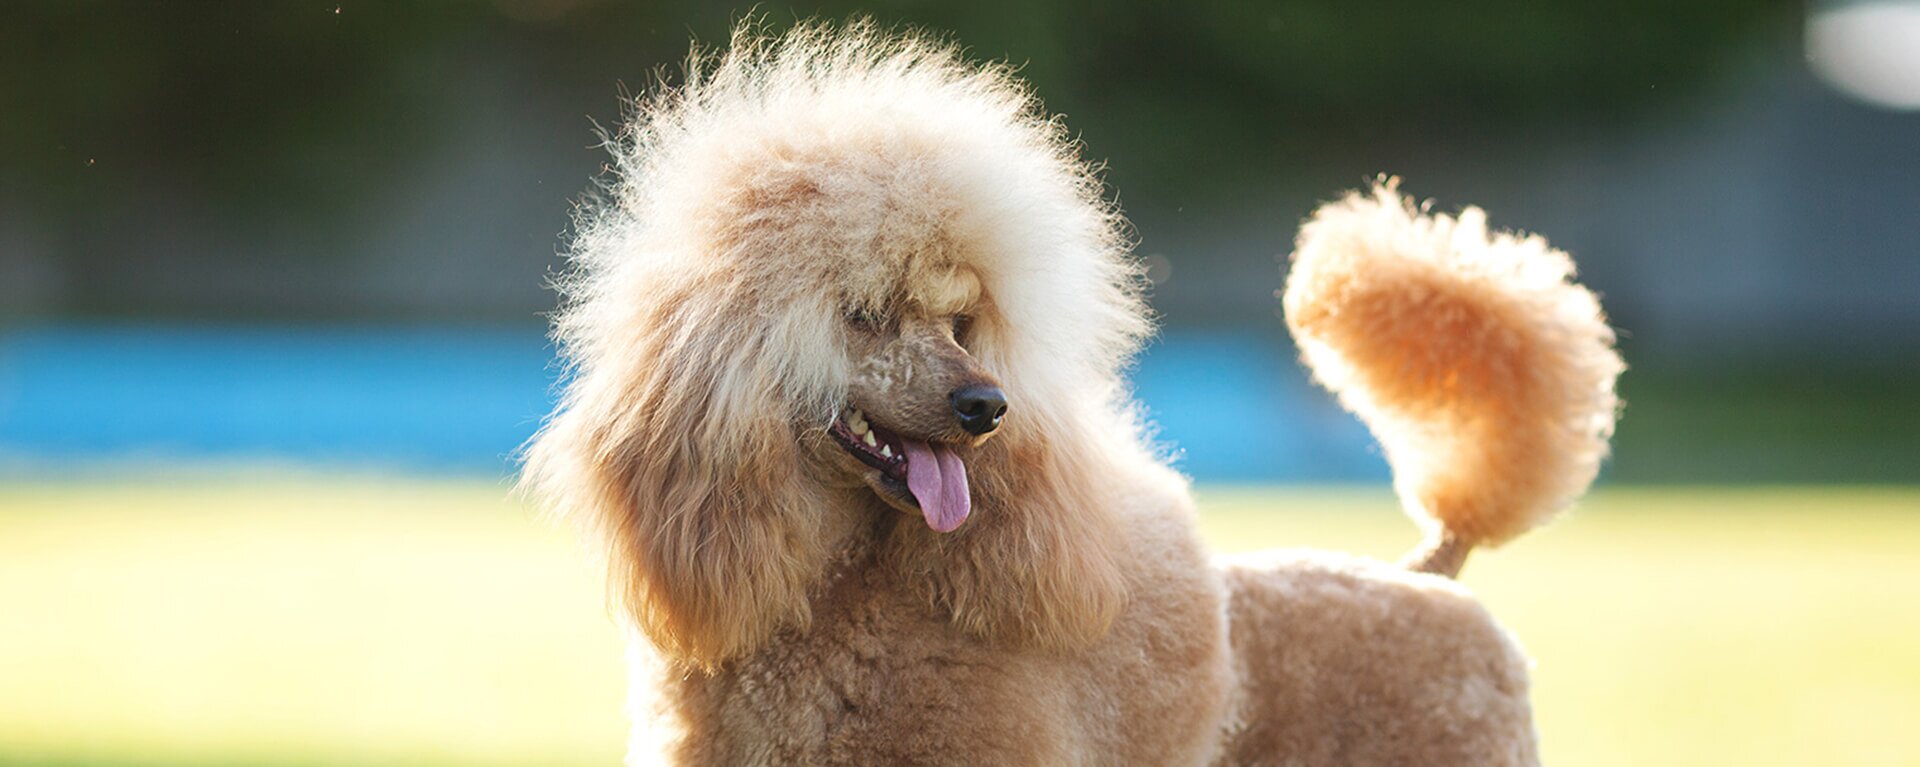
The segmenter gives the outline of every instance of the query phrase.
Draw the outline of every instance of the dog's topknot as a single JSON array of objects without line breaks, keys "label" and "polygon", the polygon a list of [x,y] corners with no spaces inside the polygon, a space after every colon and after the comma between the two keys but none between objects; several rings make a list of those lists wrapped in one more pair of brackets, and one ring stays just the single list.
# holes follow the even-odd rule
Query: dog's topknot
[{"label": "dog's topknot", "polygon": [[[664,78],[634,103],[620,130],[607,138],[614,159],[598,195],[579,207],[568,272],[556,279],[564,304],[555,321],[563,358],[574,366],[589,365],[629,342],[606,329],[631,323],[623,315],[639,295],[658,292],[664,280],[707,276],[733,253],[777,250],[794,254],[792,261],[830,265],[831,260],[807,257],[820,249],[844,251],[915,248],[920,230],[934,229],[971,244],[973,264],[986,272],[1010,324],[1028,328],[1007,366],[1057,379],[1063,389],[1111,380],[1151,331],[1124,223],[1078,143],[1005,63],[973,61],[945,40],[856,19],[839,25],[809,20],[777,33],[759,19],[739,23],[724,50],[694,49],[677,78]],[[1052,389],[1051,380],[1027,383]]]},{"label": "dog's topknot", "polygon": [[1457,218],[1428,212],[1400,193],[1394,178],[1319,208],[1299,235],[1283,303],[1289,326],[1316,378],[1367,424],[1386,451],[1404,507],[1429,534],[1428,550],[1416,568],[1453,574],[1474,545],[1497,545],[1546,521],[1586,490],[1607,453],[1618,407],[1614,384],[1624,366],[1595,295],[1573,281],[1574,261],[1538,236],[1488,232],[1484,211],[1469,206]]}]

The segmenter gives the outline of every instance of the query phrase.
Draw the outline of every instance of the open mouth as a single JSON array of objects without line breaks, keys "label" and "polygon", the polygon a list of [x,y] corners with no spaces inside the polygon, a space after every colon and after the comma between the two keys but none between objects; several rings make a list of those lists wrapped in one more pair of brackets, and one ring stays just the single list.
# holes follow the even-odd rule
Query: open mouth
[{"label": "open mouth", "polygon": [[970,513],[971,497],[964,464],[949,445],[910,439],[871,423],[859,408],[848,407],[827,430],[846,451],[864,464],[878,470],[881,482],[920,510],[930,528],[938,532],[949,532],[958,528]]}]

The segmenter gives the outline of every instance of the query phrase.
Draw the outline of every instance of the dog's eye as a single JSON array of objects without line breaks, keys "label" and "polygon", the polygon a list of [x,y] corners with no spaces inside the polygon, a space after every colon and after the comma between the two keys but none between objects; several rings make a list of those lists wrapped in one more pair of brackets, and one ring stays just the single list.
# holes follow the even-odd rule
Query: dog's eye
[{"label": "dog's eye", "polygon": [[971,328],[973,323],[973,317],[965,314],[958,314],[953,317],[952,324],[952,335],[955,341],[959,343],[964,343]]},{"label": "dog's eye", "polygon": [[846,320],[849,324],[862,329],[869,330],[876,329],[883,323],[883,319],[875,312],[862,308],[854,308],[848,310],[845,316]]}]

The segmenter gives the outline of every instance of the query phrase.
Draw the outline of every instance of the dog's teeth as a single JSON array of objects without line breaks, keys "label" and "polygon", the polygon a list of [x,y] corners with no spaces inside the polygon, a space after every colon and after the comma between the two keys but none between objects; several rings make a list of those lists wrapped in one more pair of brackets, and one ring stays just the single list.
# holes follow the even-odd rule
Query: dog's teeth
[{"label": "dog's teeth", "polygon": [[863,440],[866,445],[870,447],[876,446],[877,442],[873,434],[869,431],[863,435]]},{"label": "dog's teeth", "polygon": [[883,457],[892,458],[893,456],[890,446],[882,445],[880,451],[880,452]]},{"label": "dog's teeth", "polygon": [[861,420],[856,420],[851,423],[850,427],[852,431],[856,436],[869,434],[869,429],[868,424]]}]

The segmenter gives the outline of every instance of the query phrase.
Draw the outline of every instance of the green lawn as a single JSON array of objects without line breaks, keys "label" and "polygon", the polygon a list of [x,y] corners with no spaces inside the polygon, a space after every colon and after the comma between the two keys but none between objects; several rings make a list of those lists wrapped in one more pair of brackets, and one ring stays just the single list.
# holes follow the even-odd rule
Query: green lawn
[{"label": "green lawn", "polygon": [[[618,763],[623,736],[620,644],[599,598],[598,583],[567,534],[536,522],[495,483],[365,479],[228,479],[217,481],[133,481],[0,485],[0,763],[70,765],[605,765]],[[1563,523],[1470,561],[1465,579],[1519,637],[1536,660],[1536,704],[1548,765],[1920,765],[1920,489],[1617,489],[1601,492]],[[1392,557],[1412,544],[1413,533],[1383,491],[1217,489],[1203,494],[1207,534],[1227,550],[1312,544]]]}]

